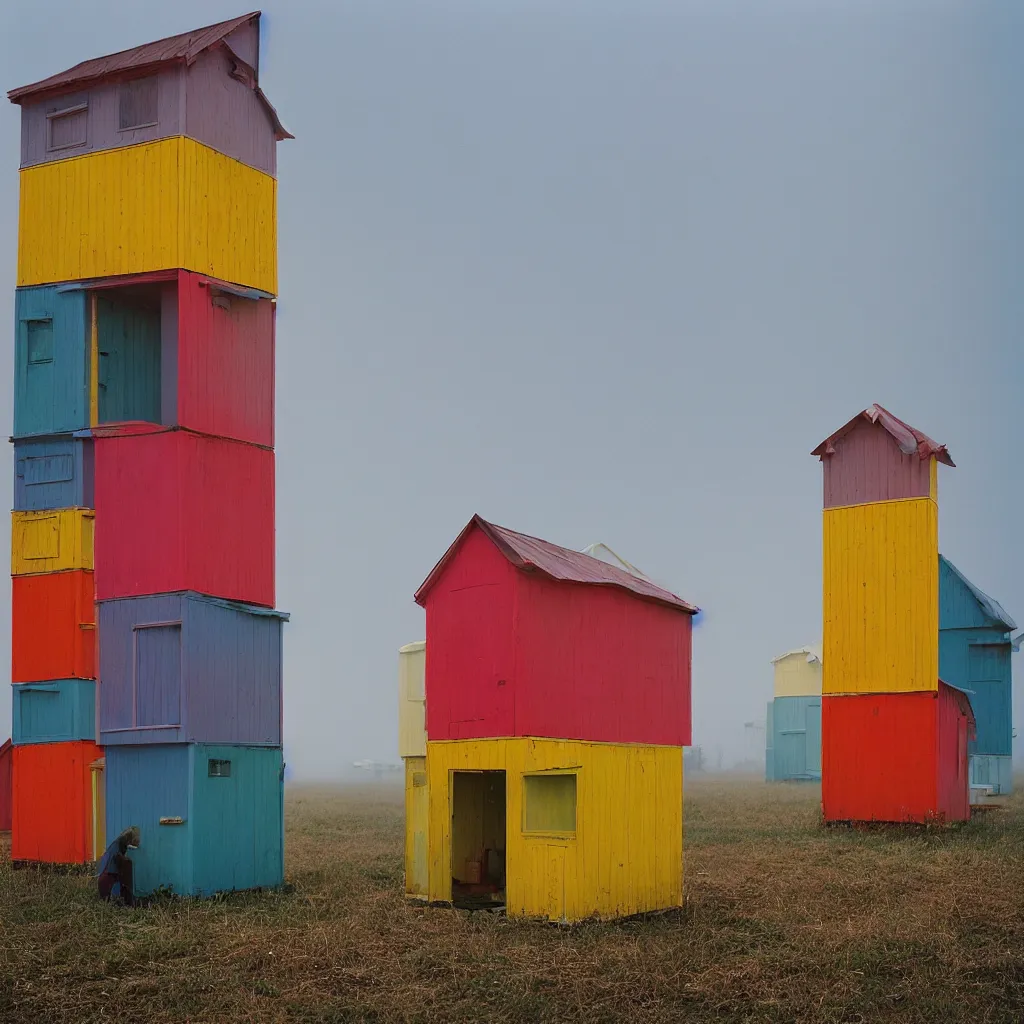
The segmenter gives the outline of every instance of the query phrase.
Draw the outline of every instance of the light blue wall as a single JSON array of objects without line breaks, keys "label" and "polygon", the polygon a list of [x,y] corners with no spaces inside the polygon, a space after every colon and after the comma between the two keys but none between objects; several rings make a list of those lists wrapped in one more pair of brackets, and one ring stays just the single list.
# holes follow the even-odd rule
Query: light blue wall
[{"label": "light blue wall", "polygon": [[798,780],[821,780],[821,696],[775,697],[770,709],[768,734],[771,751],[771,778],[775,781]]},{"label": "light blue wall", "polygon": [[93,442],[89,439],[68,437],[16,441],[14,445],[15,465],[14,510],[19,511],[36,511],[65,508],[94,508]]},{"label": "light blue wall", "polygon": [[66,680],[17,684],[12,687],[13,701],[13,717],[12,740],[15,745],[40,743],[66,742],[77,740],[95,740],[96,732],[95,701],[95,682],[91,680],[73,680]]}]

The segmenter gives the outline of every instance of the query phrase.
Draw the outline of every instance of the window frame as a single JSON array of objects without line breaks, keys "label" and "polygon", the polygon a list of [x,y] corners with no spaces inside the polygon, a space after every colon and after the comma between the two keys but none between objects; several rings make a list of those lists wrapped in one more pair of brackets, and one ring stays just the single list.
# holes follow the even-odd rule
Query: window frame
[{"label": "window frame", "polygon": [[[35,366],[52,365],[55,360],[55,341],[54,318],[50,316],[31,316],[22,318],[21,322],[24,326],[25,332],[25,362],[27,367]],[[50,337],[49,354],[46,358],[33,358],[32,344],[33,324],[48,324]]]},{"label": "window frame", "polygon": [[[74,148],[82,148],[88,146],[88,113],[89,105],[87,100],[67,107],[52,111],[48,111],[45,115],[47,124],[46,152],[59,152]],[[85,130],[81,141],[53,145],[53,126],[55,121],[85,112]]]},{"label": "window frame", "polygon": [[[578,766],[561,768],[526,771],[522,772],[522,808],[520,830],[524,838],[555,838],[565,840],[576,840],[579,828],[579,777],[582,769]],[[573,807],[574,822],[572,830],[543,829],[531,830],[527,828],[527,798],[528,780],[532,778],[549,778],[556,776],[572,776],[574,780]]]},{"label": "window frame", "polygon": [[[159,122],[159,74],[152,74],[122,81],[118,88],[118,133],[135,131],[158,126]],[[128,126],[122,126],[122,105],[125,88],[146,80],[153,81],[154,92],[155,118],[149,121],[145,121]]]}]

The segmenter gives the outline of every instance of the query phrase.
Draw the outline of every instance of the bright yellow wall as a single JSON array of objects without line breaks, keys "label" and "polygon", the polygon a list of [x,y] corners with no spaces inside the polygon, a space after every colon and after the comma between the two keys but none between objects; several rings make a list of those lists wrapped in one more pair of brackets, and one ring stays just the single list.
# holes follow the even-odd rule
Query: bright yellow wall
[{"label": "bright yellow wall", "polygon": [[925,691],[938,689],[938,543],[936,502],[928,498],[881,502],[824,510],[823,576],[824,580],[823,690],[824,694]]},{"label": "bright yellow wall", "polygon": [[38,165],[21,171],[18,265],[18,286],[181,268],[276,294],[276,179],[183,136]]},{"label": "bright yellow wall", "polygon": [[[434,900],[451,900],[452,853],[451,816],[451,772],[457,770],[505,770],[507,795],[506,904],[508,915],[574,921],[596,915],[605,919],[682,905],[683,765],[682,748],[518,738],[427,742],[429,805],[429,897]],[[559,769],[577,769],[577,822],[575,835],[523,835],[523,773]]]},{"label": "bright yellow wall", "polygon": [[806,653],[795,653],[782,658],[774,664],[774,697],[821,695],[822,691],[822,667],[819,661],[808,662]]},{"label": "bright yellow wall", "polygon": [[418,642],[399,648],[399,755],[403,757],[424,757],[426,752],[424,673],[425,669],[425,643]]},{"label": "bright yellow wall", "polygon": [[405,885],[407,895],[425,897],[428,890],[428,874],[427,841],[429,817],[428,789],[425,757],[407,757],[405,761],[405,804],[406,822],[405,845]]},{"label": "bright yellow wall", "polygon": [[93,570],[94,566],[93,545],[94,510],[73,508],[48,511],[12,512],[12,546],[11,575],[26,575],[77,569]]}]

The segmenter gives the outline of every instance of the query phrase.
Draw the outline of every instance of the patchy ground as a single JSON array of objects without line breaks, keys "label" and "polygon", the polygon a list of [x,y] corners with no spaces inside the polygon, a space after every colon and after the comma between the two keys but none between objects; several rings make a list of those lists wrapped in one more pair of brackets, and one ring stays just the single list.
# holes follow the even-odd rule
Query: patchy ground
[{"label": "patchy ground", "polygon": [[683,1021],[872,1022],[1019,1022],[1024,1020],[1024,798],[956,830],[923,832],[826,831],[819,823],[817,787],[691,780],[686,786],[686,909],[645,921],[564,929],[538,924],[517,924],[493,915],[411,907],[402,897],[402,797],[398,789],[290,789],[287,801],[287,876],[292,888],[287,894],[233,897],[204,903],[172,902],[132,911],[99,904],[91,879],[9,870],[7,838],[0,838],[0,1021],[82,1024],[89,1022],[447,1022],[674,1022]]}]

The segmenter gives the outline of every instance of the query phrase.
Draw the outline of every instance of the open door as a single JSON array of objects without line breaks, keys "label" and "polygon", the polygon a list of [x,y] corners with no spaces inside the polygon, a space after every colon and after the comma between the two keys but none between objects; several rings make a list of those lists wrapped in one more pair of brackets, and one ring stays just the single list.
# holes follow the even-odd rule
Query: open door
[{"label": "open door", "polygon": [[452,773],[452,804],[451,849],[452,902],[458,907],[504,906],[506,873],[506,773],[502,771],[457,771]]}]

